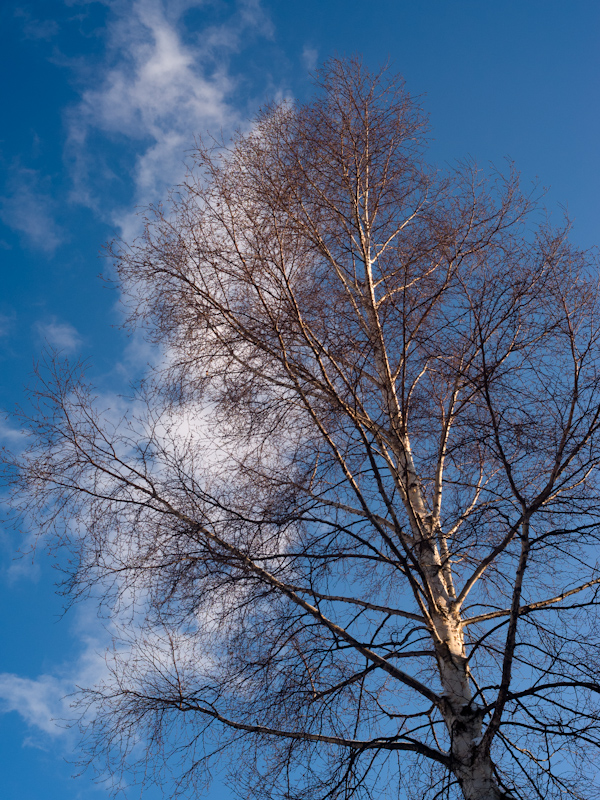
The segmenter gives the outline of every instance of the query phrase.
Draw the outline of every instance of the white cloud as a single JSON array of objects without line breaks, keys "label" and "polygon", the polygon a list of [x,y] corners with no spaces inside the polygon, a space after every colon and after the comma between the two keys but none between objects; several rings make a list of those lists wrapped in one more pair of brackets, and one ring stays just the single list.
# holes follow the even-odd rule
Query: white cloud
[{"label": "white cloud", "polygon": [[25,168],[15,165],[9,172],[9,177],[6,188],[8,193],[0,197],[0,219],[9,227],[24,235],[26,242],[34,248],[51,254],[63,240],[63,233],[54,220],[55,201],[48,192],[48,182],[35,170]]},{"label": "white cloud", "polygon": [[315,70],[317,66],[318,56],[318,52],[315,48],[305,45],[303,49],[302,55],[302,59],[307,70],[311,72]]},{"label": "white cloud", "polygon": [[24,431],[10,425],[8,421],[0,416],[0,442],[6,444],[21,444],[27,436]]},{"label": "white cloud", "polygon": [[0,673],[0,713],[17,712],[35,735],[32,741],[28,736],[24,743],[38,745],[53,739],[66,739],[71,749],[76,737],[68,735],[78,715],[73,706],[79,688],[97,685],[108,675],[105,654],[111,640],[111,635],[97,617],[95,607],[91,602],[80,606],[73,621],[74,630],[81,647],[79,656],[58,666],[50,672],[42,674],[35,678],[24,677],[13,673]]},{"label": "white cloud", "polygon": [[6,314],[0,312],[0,338],[8,336],[13,328],[16,317],[14,310],[12,313]]},{"label": "white cloud", "polygon": [[40,20],[33,17],[26,8],[17,8],[14,12],[14,17],[22,19],[22,31],[25,39],[40,40],[48,40],[54,37],[59,31],[59,25],[55,20],[51,19]]},{"label": "white cloud", "polygon": [[3,571],[6,579],[9,585],[23,580],[35,583],[39,580],[41,573],[39,563],[35,561],[32,553],[30,549],[35,543],[35,537],[30,535],[26,537],[24,542],[21,546],[24,552],[15,556],[14,552],[16,548],[13,546],[10,553],[11,561],[7,568]]},{"label": "white cloud", "polygon": [[82,343],[82,338],[76,328],[70,324],[65,322],[59,322],[54,316],[50,321],[38,321],[35,326],[35,330],[40,339],[52,348],[64,354],[71,354],[77,351],[80,347]]},{"label": "white cloud", "polygon": [[[68,152],[74,163],[75,199],[93,206],[97,205],[90,187],[90,175],[95,169],[89,140],[98,133],[110,137],[124,137],[135,144],[138,154],[132,167],[135,203],[144,205],[162,199],[166,189],[182,178],[184,153],[193,145],[194,137],[207,131],[231,130],[241,120],[229,99],[236,83],[228,71],[227,57],[241,49],[244,37],[252,30],[269,35],[269,24],[257,2],[237,2],[225,23],[207,27],[195,44],[184,40],[183,15],[192,8],[204,5],[200,0],[176,3],[159,0],[137,0],[131,3],[113,4],[113,11],[119,11],[108,26],[108,63],[96,85],[83,91],[81,102],[70,112]],[[129,238],[138,227],[133,215],[111,209],[110,221],[120,226],[124,238]],[[111,172],[105,165],[104,174]]]},{"label": "white cloud", "polygon": [[58,736],[65,732],[64,726],[60,726],[59,721],[65,719],[68,715],[68,703],[65,699],[68,689],[68,685],[65,681],[50,675],[43,675],[37,679],[24,678],[14,674],[6,673],[0,673],[0,711],[5,712],[16,711],[30,725],[51,736]]}]

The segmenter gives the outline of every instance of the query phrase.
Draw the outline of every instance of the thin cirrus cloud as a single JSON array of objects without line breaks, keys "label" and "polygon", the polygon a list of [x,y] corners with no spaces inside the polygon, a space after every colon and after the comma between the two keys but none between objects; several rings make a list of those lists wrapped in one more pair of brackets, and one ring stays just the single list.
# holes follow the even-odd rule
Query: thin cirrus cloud
[{"label": "thin cirrus cloud", "polygon": [[[228,70],[228,58],[241,49],[243,40],[251,33],[270,37],[270,25],[258,2],[237,2],[225,22],[205,28],[195,42],[184,41],[182,17],[187,10],[204,5],[202,2],[170,3],[159,0],[140,0],[119,5],[107,27],[107,61],[95,85],[85,89],[78,104],[69,111],[67,153],[72,162],[74,184],[73,199],[99,209],[98,197],[94,195],[93,173],[99,169],[90,141],[100,135],[111,141],[123,139],[134,144],[137,155],[132,161],[131,175],[134,203],[145,205],[160,199],[164,191],[182,177],[184,152],[193,144],[194,136],[207,130],[229,130],[239,123],[239,116],[230,98],[236,82]],[[112,207],[107,215],[126,237],[134,217]],[[105,177],[111,174],[110,164],[105,163],[101,169]]]},{"label": "thin cirrus cloud", "polygon": [[42,321],[38,321],[34,327],[35,333],[42,343],[47,345],[53,350],[66,355],[72,354],[80,349],[82,342],[82,338],[76,328],[69,323],[59,321],[54,316],[50,320]]},{"label": "thin cirrus cloud", "polygon": [[48,742],[53,739],[71,740],[68,731],[72,731],[74,694],[78,687],[97,685],[106,675],[106,662],[104,654],[110,636],[89,610],[84,609],[78,615],[76,630],[79,635],[80,651],[78,656],[51,672],[41,674],[34,678],[26,677],[8,672],[0,672],[0,714],[16,712],[30,728],[32,733],[42,738],[37,743]]},{"label": "thin cirrus cloud", "polygon": [[318,62],[318,52],[315,48],[305,45],[302,52],[302,59],[305,67],[310,73],[316,69]]},{"label": "thin cirrus cloud", "polygon": [[22,19],[22,34],[24,39],[35,40],[51,40],[59,31],[59,26],[56,20],[50,19],[41,20],[34,17],[31,14],[26,8],[17,8],[14,12],[14,17]]},{"label": "thin cirrus cloud", "polygon": [[11,313],[7,314],[0,312],[0,338],[7,337],[11,332],[14,326],[16,319],[16,315],[14,311]]},{"label": "thin cirrus cloud", "polygon": [[61,719],[65,719],[68,715],[68,704],[64,698],[71,687],[71,683],[51,675],[43,675],[36,679],[31,679],[8,673],[0,673],[0,712],[17,712],[27,723],[45,734],[53,736],[59,736],[65,733],[65,728],[56,723]]},{"label": "thin cirrus cloud", "polygon": [[[106,60],[83,89],[78,103],[66,112],[67,138],[65,153],[71,169],[72,186],[71,201],[89,206],[102,218],[118,226],[125,239],[136,233],[137,220],[128,209],[136,203],[144,205],[159,200],[184,174],[184,152],[193,145],[194,136],[209,130],[229,132],[241,123],[241,116],[232,98],[237,84],[228,62],[231,56],[240,51],[251,36],[271,36],[270,25],[257,0],[243,0],[231,5],[227,18],[217,25],[206,26],[194,41],[183,33],[184,13],[204,2],[159,0],[116,0],[110,3],[109,21],[105,30]],[[92,655],[98,648],[97,641],[71,671],[43,674],[34,679],[10,673],[0,673],[0,712],[16,711],[35,730],[54,737],[62,733],[55,720],[71,717],[70,701],[64,699],[78,685],[94,685],[106,675],[105,661]],[[1,218],[35,245],[50,252],[60,244],[62,235],[53,222],[49,195],[34,191],[42,185],[36,172],[23,170],[11,187],[11,196],[18,202],[0,206]],[[53,317],[36,322],[32,331],[39,341],[68,356],[80,349],[82,338],[76,329],[68,323]],[[130,173],[124,179],[131,189],[131,198],[114,201],[110,182],[122,179],[111,145],[116,142],[132,153]]]},{"label": "thin cirrus cloud", "polygon": [[65,238],[63,232],[55,220],[54,215],[56,203],[49,190],[49,181],[37,171],[15,164],[9,171],[9,175],[5,188],[5,194],[0,197],[0,218],[5,225],[19,233],[29,247],[51,255]]}]

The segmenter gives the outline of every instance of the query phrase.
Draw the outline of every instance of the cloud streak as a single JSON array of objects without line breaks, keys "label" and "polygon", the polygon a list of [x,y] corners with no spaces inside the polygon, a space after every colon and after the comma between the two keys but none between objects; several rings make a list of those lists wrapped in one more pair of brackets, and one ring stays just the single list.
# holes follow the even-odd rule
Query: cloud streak
[{"label": "cloud streak", "polygon": [[17,712],[27,724],[53,737],[65,734],[65,728],[59,725],[58,721],[65,718],[68,714],[68,704],[64,699],[68,689],[68,683],[50,675],[43,675],[37,679],[31,679],[8,673],[0,673],[0,712]]},{"label": "cloud streak", "polygon": [[[194,44],[184,32],[184,13],[201,6],[202,2],[169,3],[158,0],[139,0],[113,7],[118,10],[107,29],[107,62],[98,84],[83,91],[81,102],[68,114],[69,136],[67,150],[73,162],[74,199],[97,208],[98,203],[91,188],[91,174],[97,166],[90,142],[99,135],[114,141],[128,140],[138,153],[132,160],[130,176],[133,187],[133,203],[143,205],[160,200],[167,189],[179,180],[184,172],[183,159],[195,136],[209,129],[229,131],[239,123],[239,116],[230,98],[237,83],[228,70],[228,58],[241,49],[244,38],[254,34],[270,35],[269,23],[257,2],[241,2],[236,4],[230,16],[220,25],[207,26]],[[133,233],[131,216],[113,208],[110,221],[119,225],[124,236]],[[104,176],[112,171],[104,165]]]},{"label": "cloud streak", "polygon": [[6,194],[0,197],[0,218],[5,225],[21,234],[28,246],[49,254],[53,253],[64,239],[63,232],[54,220],[55,201],[49,192],[48,179],[44,180],[36,170],[29,169],[16,165],[9,171],[9,177],[5,188]]},{"label": "cloud streak", "polygon": [[37,335],[42,341],[53,349],[63,354],[69,355],[74,353],[81,348],[82,338],[76,328],[70,324],[65,322],[59,322],[56,317],[52,317],[49,321],[40,321],[35,324],[34,328]]},{"label": "cloud streak", "polygon": [[76,696],[80,687],[97,685],[107,677],[107,666],[105,654],[111,639],[110,632],[96,619],[95,608],[90,603],[79,607],[74,632],[78,639],[80,647],[78,656],[50,671],[33,678],[0,671],[0,714],[16,712],[36,736],[42,735],[41,742],[60,740],[71,747],[74,743],[76,723],[82,714],[76,710]]}]

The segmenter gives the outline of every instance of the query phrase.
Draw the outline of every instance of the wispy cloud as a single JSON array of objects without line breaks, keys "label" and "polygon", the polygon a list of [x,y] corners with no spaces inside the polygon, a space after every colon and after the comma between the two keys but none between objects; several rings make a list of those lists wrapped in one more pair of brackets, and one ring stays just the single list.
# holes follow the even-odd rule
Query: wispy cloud
[{"label": "wispy cloud", "polygon": [[4,224],[21,234],[29,246],[51,254],[63,240],[63,233],[54,218],[55,202],[49,191],[49,182],[47,178],[43,178],[38,171],[15,165],[9,170],[9,175],[5,188],[5,194],[0,197],[0,218]]},{"label": "wispy cloud", "polygon": [[14,10],[14,16],[21,19],[23,35],[25,39],[36,40],[49,40],[55,36],[59,30],[59,26],[55,19],[38,19],[32,16],[28,9],[21,7]]},{"label": "wispy cloud", "polygon": [[67,355],[76,352],[80,347],[82,343],[82,338],[76,328],[69,323],[65,322],[59,322],[56,317],[52,317],[50,320],[37,322],[34,327],[36,334],[43,343],[45,343],[55,350]]},{"label": "wispy cloud", "polygon": [[[65,737],[74,721],[73,698],[79,687],[95,685],[107,676],[107,667],[104,653],[110,640],[110,635],[95,616],[95,608],[89,605],[80,607],[77,615],[74,632],[80,641],[80,651],[78,657],[62,664],[52,671],[33,678],[6,672],[0,674],[0,713],[17,712],[26,723],[34,735],[42,734],[42,742]],[[39,738],[34,738],[33,744],[40,743]],[[29,736],[25,743],[32,742]]]},{"label": "wispy cloud", "polygon": [[309,72],[316,70],[318,59],[318,52],[315,48],[305,45],[302,52],[302,58],[304,65]]},{"label": "wispy cloud", "polygon": [[16,315],[14,311],[11,313],[7,314],[0,312],[0,338],[8,336],[12,330],[16,319]]},{"label": "wispy cloud", "polygon": [[[171,3],[160,0],[137,0],[132,3],[120,3],[113,6],[115,14],[107,29],[108,42],[107,63],[96,84],[83,91],[81,102],[70,111],[68,152],[73,162],[76,200],[91,205],[96,204],[89,176],[96,167],[90,141],[100,134],[113,140],[125,138],[134,144],[137,154],[132,165],[133,202],[144,205],[162,198],[166,189],[179,180],[183,172],[183,153],[193,145],[194,136],[208,131],[230,130],[238,124],[240,118],[230,99],[236,83],[228,68],[228,58],[242,48],[244,39],[252,32],[270,35],[269,23],[257,2],[237,2],[233,7],[230,16],[221,24],[206,27],[194,42],[184,30],[184,15],[193,8],[206,5],[197,1]],[[133,219],[114,209],[110,219],[126,230]],[[106,163],[103,168],[105,177],[111,171]]]},{"label": "wispy cloud", "polygon": [[25,437],[24,431],[11,425],[9,421],[4,417],[0,416],[0,443],[14,445],[21,444]]},{"label": "wispy cloud", "polygon": [[0,673],[0,711],[7,712],[16,711],[30,725],[47,734],[58,736],[66,732],[64,727],[59,726],[58,721],[68,716],[68,704],[64,699],[70,687],[69,683],[51,675],[43,675],[36,679],[25,678],[11,673]]}]

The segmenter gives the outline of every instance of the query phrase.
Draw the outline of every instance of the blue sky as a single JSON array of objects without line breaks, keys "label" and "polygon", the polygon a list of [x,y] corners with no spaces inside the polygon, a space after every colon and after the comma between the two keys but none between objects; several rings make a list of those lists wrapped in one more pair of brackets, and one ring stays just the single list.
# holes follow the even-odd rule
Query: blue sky
[{"label": "blue sky", "polygon": [[[441,163],[472,156],[483,168],[513,158],[526,183],[537,179],[548,189],[546,203],[557,217],[566,206],[574,224],[573,239],[585,248],[600,242],[600,4],[595,0],[501,0],[370,0],[305,0],[301,3],[262,1],[126,0],[39,0],[25,4],[5,0],[0,10],[3,124],[0,130],[0,257],[3,269],[0,302],[0,406],[8,411],[20,402],[34,363],[47,343],[73,358],[90,359],[94,380],[108,394],[124,389],[130,376],[141,375],[154,354],[139,336],[128,337],[122,330],[118,293],[98,280],[99,272],[110,273],[110,263],[98,257],[104,242],[118,234],[130,239],[138,230],[135,209],[159,200],[182,177],[184,158],[196,135],[243,128],[261,104],[272,97],[306,98],[311,91],[309,71],[329,55],[360,53],[373,68],[389,58],[431,115],[432,158]],[[31,542],[31,533],[5,530],[0,537],[0,745],[2,749],[2,796],[8,800],[103,798],[109,793],[86,776],[73,779],[76,735],[53,720],[69,717],[67,694],[102,674],[102,650],[108,636],[91,603],[62,613],[64,600],[55,594],[54,558],[42,552],[15,560],[15,550]],[[2,444],[18,449],[22,440],[14,421],[0,422]],[[218,782],[211,797],[226,800],[233,796]],[[161,792],[146,791],[143,798],[161,797]]]}]

